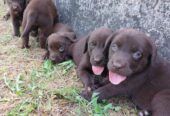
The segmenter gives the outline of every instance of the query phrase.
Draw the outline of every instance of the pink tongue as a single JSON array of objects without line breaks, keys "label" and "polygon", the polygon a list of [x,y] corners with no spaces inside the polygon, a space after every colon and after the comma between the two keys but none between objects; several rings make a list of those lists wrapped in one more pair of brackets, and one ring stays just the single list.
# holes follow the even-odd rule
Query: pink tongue
[{"label": "pink tongue", "polygon": [[101,75],[104,70],[104,67],[94,66],[92,66],[93,73],[96,75]]},{"label": "pink tongue", "polygon": [[112,84],[117,85],[124,81],[127,77],[119,75],[110,71],[109,72],[109,80]]}]

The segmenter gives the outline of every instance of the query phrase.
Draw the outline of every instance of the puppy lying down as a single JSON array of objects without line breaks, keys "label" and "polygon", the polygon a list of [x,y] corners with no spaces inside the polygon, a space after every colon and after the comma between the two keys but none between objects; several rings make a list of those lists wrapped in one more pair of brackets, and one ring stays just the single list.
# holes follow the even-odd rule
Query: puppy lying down
[{"label": "puppy lying down", "polygon": [[80,94],[83,96],[89,96],[89,92],[90,92],[101,86],[105,83],[105,78],[107,74],[107,70],[106,65],[107,67],[107,61],[106,52],[104,51],[105,45],[105,43],[108,37],[112,34],[112,30],[108,28],[104,27],[100,27],[102,28],[99,28],[90,33],[87,37],[85,46],[84,53],[79,64],[77,68],[77,75],[81,80],[85,88],[85,90]]},{"label": "puppy lying down", "polygon": [[[95,90],[94,92],[98,93],[99,100],[107,99],[113,97],[117,95],[125,95],[129,96],[132,100],[143,112],[138,113],[141,115],[145,115],[149,114],[145,111],[151,111],[153,116],[170,116],[170,66],[169,62],[165,61],[157,55],[155,45],[151,42],[151,38],[147,36],[143,33],[132,29],[124,29],[116,32],[109,37],[105,44],[110,46],[108,50],[109,53],[107,67],[109,71],[109,76],[108,76],[110,83],[103,86]],[[91,99],[90,97],[84,96],[89,100]]]},{"label": "puppy lying down", "polygon": [[60,63],[67,60],[71,58],[71,56],[72,56],[70,52],[71,52],[71,46],[75,41],[76,43],[76,35],[74,31],[67,25],[60,23],[56,23],[53,28],[53,33],[47,38],[46,45],[47,52],[46,53],[44,56],[44,59],[49,59],[54,63]]},{"label": "puppy lying down", "polygon": [[57,24],[54,29],[54,33],[49,36],[47,40],[47,46],[48,51],[45,56],[45,59],[49,59],[53,61],[55,63],[59,63],[65,61],[69,59],[73,59],[74,62],[77,66],[77,70],[78,76],[81,80],[83,83],[85,87],[85,91],[81,93],[84,95],[88,95],[88,88],[93,89],[101,85],[103,82],[100,81],[102,80],[101,76],[97,77],[97,75],[102,75],[100,74],[105,73],[107,72],[103,70],[106,66],[106,62],[107,63],[104,51],[103,52],[106,39],[113,33],[110,29],[102,27],[97,29],[85,36],[79,39],[75,39],[73,35],[75,35],[75,33],[67,26],[63,24]]}]

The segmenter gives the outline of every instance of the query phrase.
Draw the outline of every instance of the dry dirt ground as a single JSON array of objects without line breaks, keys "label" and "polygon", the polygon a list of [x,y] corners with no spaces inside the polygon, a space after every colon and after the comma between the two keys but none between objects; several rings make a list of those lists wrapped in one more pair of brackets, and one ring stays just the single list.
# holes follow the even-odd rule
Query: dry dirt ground
[{"label": "dry dirt ground", "polygon": [[5,13],[6,7],[1,0],[0,3],[0,66],[0,116],[6,115],[13,116],[28,116],[66,116],[129,116],[136,115],[136,110],[133,104],[129,101],[128,101],[123,97],[115,98],[109,101],[113,103],[106,103],[100,104],[96,103],[96,98],[94,97],[93,101],[89,103],[83,99],[79,95],[79,91],[82,90],[82,85],[78,78],[76,77],[74,64],[70,61],[54,66],[48,61],[43,62],[42,57],[45,52],[45,50],[39,48],[35,38],[31,38],[31,49],[21,49],[21,39],[16,37],[12,37],[12,28],[11,21],[6,21],[2,20]]}]

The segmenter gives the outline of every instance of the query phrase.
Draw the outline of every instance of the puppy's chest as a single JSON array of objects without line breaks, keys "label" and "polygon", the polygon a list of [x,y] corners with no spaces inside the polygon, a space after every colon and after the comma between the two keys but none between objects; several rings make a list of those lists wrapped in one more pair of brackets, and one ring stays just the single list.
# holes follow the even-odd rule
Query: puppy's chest
[{"label": "puppy's chest", "polygon": [[93,83],[94,84],[98,84],[105,85],[105,83],[107,83],[109,79],[108,80],[107,71],[105,69],[103,73],[101,74],[103,75],[99,75],[91,74],[91,77],[90,77]]},{"label": "puppy's chest", "polygon": [[107,77],[100,75],[92,75],[91,78],[92,79],[95,81],[101,81],[105,78]]}]

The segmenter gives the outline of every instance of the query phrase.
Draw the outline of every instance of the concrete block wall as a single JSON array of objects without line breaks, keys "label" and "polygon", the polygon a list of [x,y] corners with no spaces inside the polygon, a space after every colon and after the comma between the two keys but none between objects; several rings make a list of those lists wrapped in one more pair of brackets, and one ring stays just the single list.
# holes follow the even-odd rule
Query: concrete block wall
[{"label": "concrete block wall", "polygon": [[60,18],[60,22],[62,22],[68,24],[73,27],[76,32],[80,34],[85,34],[101,26],[106,26],[114,30],[127,27],[130,28],[135,28],[149,34],[153,39],[154,40],[157,47],[160,55],[169,60],[170,60],[170,0],[56,0],[56,4]]}]

